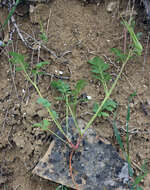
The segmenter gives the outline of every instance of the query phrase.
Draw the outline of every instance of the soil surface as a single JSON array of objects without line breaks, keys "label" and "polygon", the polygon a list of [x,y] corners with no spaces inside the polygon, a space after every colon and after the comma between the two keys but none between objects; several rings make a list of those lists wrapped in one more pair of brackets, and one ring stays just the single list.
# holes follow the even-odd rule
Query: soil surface
[{"label": "soil surface", "polygon": [[[36,128],[32,128],[33,124],[39,122],[48,117],[48,115],[44,108],[36,103],[38,96],[34,89],[21,73],[16,73],[14,68],[9,61],[9,51],[14,51],[24,54],[26,60],[33,69],[38,61],[48,61],[52,64],[46,66],[45,69],[47,76],[40,76],[38,82],[41,92],[53,105],[60,117],[60,121],[65,118],[64,106],[55,100],[56,95],[50,87],[50,81],[61,78],[66,81],[73,87],[79,79],[83,79],[87,80],[88,84],[83,91],[86,95],[92,98],[88,103],[84,103],[79,106],[77,111],[78,117],[83,119],[87,122],[91,116],[94,102],[100,102],[104,96],[104,91],[101,85],[92,77],[90,65],[86,62],[95,56],[99,56],[105,60],[110,66],[109,70],[113,78],[112,83],[116,76],[120,68],[120,63],[116,62],[114,57],[109,49],[114,47],[124,49],[124,29],[119,16],[124,14],[129,9],[128,1],[123,1],[116,5],[112,12],[108,12],[107,6],[110,1],[101,1],[97,4],[86,4],[82,1],[74,0],[53,0],[46,4],[28,5],[19,5],[14,15],[16,23],[24,39],[28,40],[28,44],[23,43],[11,22],[4,30],[4,40],[7,44],[9,39],[11,41],[7,47],[0,47],[0,74],[1,78],[0,87],[0,183],[0,189],[5,190],[54,190],[59,185],[46,180],[32,174],[33,169],[46,152],[52,139],[51,134]],[[150,169],[150,69],[150,63],[149,30],[143,7],[136,6],[135,9],[136,32],[142,32],[141,42],[144,49],[142,56],[134,59],[128,63],[120,80],[116,88],[113,92],[111,98],[119,104],[119,108],[117,116],[117,126],[122,134],[122,139],[125,144],[125,129],[128,100],[129,95],[135,91],[137,95],[130,104],[131,112],[131,117],[129,125],[130,137],[130,154],[134,170],[137,176],[140,172],[140,167],[146,160],[147,168]],[[112,143],[122,157],[121,151],[114,137],[112,122],[113,122],[113,114],[109,119],[99,118],[94,122],[93,126],[96,130],[99,138]],[[3,24],[9,12],[5,6],[0,9],[0,22]],[[141,183],[145,190],[150,190],[150,174]],[[41,30],[45,31],[48,38],[47,42],[41,42],[40,36]]]}]

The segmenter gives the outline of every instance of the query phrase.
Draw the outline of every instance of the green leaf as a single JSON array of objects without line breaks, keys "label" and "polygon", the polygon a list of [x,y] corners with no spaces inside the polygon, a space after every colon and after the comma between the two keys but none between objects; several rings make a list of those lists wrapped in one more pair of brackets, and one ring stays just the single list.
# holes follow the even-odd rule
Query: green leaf
[{"label": "green leaf", "polygon": [[109,117],[109,114],[105,112],[101,112],[101,115],[104,117]]},{"label": "green leaf", "polygon": [[9,54],[13,57],[9,60],[13,63],[12,64],[18,65],[17,64],[22,66],[20,67],[21,66],[17,66],[16,71],[21,71],[25,69],[27,70],[29,66],[29,64],[25,62],[24,57],[24,56],[18,53],[14,52],[9,52]]},{"label": "green leaf", "polygon": [[59,81],[53,81],[51,82],[51,86],[56,89],[61,93],[64,95],[64,94],[67,95],[65,94],[70,94],[71,93],[70,88],[68,84],[63,82],[62,80],[57,80]]},{"label": "green leaf", "polygon": [[38,127],[42,129],[43,130],[48,130],[48,127],[50,124],[48,120],[44,119],[42,123],[37,123],[32,126],[33,127]]},{"label": "green leaf", "polygon": [[[103,106],[101,111],[98,113],[98,117],[104,116],[105,117],[109,117],[109,113],[108,113],[105,111],[111,112],[116,108],[117,104],[117,103],[110,99],[108,99]],[[93,110],[94,113],[96,113],[99,107],[99,105],[96,101],[96,103],[94,103]]]},{"label": "green leaf", "polygon": [[127,124],[130,120],[130,107],[128,103],[128,105],[127,112],[126,119]]},{"label": "green leaf", "polygon": [[96,57],[92,59],[87,62],[90,63],[92,67],[92,70],[91,70],[94,75],[93,76],[97,79],[98,79],[103,83],[104,83],[108,82],[111,78],[111,77],[108,72],[105,71],[108,70],[109,66],[108,64],[103,61],[105,60],[100,59],[102,58]]},{"label": "green leaf", "polygon": [[128,31],[129,32],[133,42],[135,49],[135,53],[140,56],[141,56],[143,49],[143,48],[136,35],[134,32],[133,27],[124,20],[123,21],[123,22]]},{"label": "green leaf", "polygon": [[136,91],[133,92],[133,93],[129,95],[128,100],[128,102],[131,102],[136,95],[137,95]]},{"label": "green leaf", "polygon": [[9,13],[6,19],[5,20],[5,21],[2,27],[4,29],[10,19],[15,11],[17,6],[20,2],[20,0],[16,0],[14,5],[11,9],[10,11],[9,9]]},{"label": "green leaf", "polygon": [[[96,113],[99,107],[99,104],[96,102],[95,101],[93,108],[93,112]],[[100,117],[102,116],[100,111],[97,116]]]},{"label": "green leaf", "polygon": [[32,126],[33,127],[40,127],[41,129],[42,125],[41,123],[37,123]]},{"label": "green leaf", "polygon": [[128,55],[123,53],[122,51],[116,48],[111,48],[110,50],[116,55],[117,59],[118,60],[123,62],[124,61],[125,61]]},{"label": "green leaf", "polygon": [[102,108],[102,110],[112,111],[116,108],[117,104],[117,103],[110,99],[108,99],[105,103]]},{"label": "green leaf", "polygon": [[23,55],[16,52],[9,52],[9,53],[14,59],[15,63],[20,63],[20,62],[24,63],[24,56]]},{"label": "green leaf", "polygon": [[45,107],[47,108],[51,106],[50,102],[46,99],[42,98],[38,98],[37,103],[41,104]]},{"label": "green leaf", "polygon": [[37,70],[33,69],[31,72],[34,74],[37,74]]},{"label": "green leaf", "polygon": [[67,188],[65,186],[61,185],[60,185],[55,189],[58,190],[67,190]]},{"label": "green leaf", "polygon": [[52,113],[55,119],[58,119],[59,117],[57,113],[53,110],[51,110]]},{"label": "green leaf", "polygon": [[116,125],[116,121],[114,120],[113,126],[115,135],[116,137],[116,139],[118,143],[119,144],[122,151],[125,152],[121,138],[120,134]]},{"label": "green leaf", "polygon": [[48,39],[45,33],[41,33],[43,34],[39,34],[39,36],[41,39],[42,40],[45,42],[48,42]]},{"label": "green leaf", "polygon": [[50,64],[49,62],[45,61],[46,62],[41,62],[36,64],[36,68],[39,69],[45,65]]},{"label": "green leaf", "polygon": [[65,99],[62,97],[56,97],[55,99],[59,101],[61,101]]},{"label": "green leaf", "polygon": [[[105,60],[103,60],[99,57],[94,57],[94,58],[88,61],[88,63],[92,64],[93,66],[93,68],[92,72],[99,73],[99,70],[104,71],[108,69],[109,67],[110,66],[103,61]],[[98,71],[97,69],[98,67]]]},{"label": "green leaf", "polygon": [[48,127],[50,124],[48,120],[44,119],[43,122],[42,130],[48,130]]},{"label": "green leaf", "polygon": [[71,92],[76,96],[78,96],[81,91],[82,89],[83,91],[83,89],[87,84],[88,83],[84,80],[79,80],[79,82],[78,80],[74,90]]},{"label": "green leaf", "polygon": [[46,73],[43,71],[41,71],[36,73],[39,75],[44,75]]},{"label": "green leaf", "polygon": [[16,66],[15,71],[22,71],[24,69],[21,67],[17,67]]},{"label": "green leaf", "polygon": [[[104,116],[105,117],[109,116],[109,114],[105,112],[101,111],[100,111],[97,116],[100,117]],[[99,104],[96,102],[95,101],[93,108],[93,112],[96,113],[99,107]]]}]

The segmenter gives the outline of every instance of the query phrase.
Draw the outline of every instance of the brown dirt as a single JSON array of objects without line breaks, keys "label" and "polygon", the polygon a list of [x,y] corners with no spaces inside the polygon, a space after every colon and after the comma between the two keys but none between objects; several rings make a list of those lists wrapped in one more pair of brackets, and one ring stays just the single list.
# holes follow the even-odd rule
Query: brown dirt
[{"label": "brown dirt", "polygon": [[[86,79],[89,84],[85,87],[84,91],[87,95],[93,97],[90,103],[80,106],[78,110],[78,116],[84,118],[87,122],[90,116],[86,113],[91,113],[93,102],[102,100],[104,94],[102,87],[91,77],[90,68],[86,61],[96,55],[105,58],[110,65],[110,73],[115,77],[120,66],[117,62],[114,66],[114,57],[110,52],[111,47],[123,48],[123,28],[118,17],[119,13],[126,10],[126,3],[122,3],[119,8],[111,13],[107,13],[106,8],[107,1],[99,5],[91,4],[84,6],[80,1],[74,0],[56,0],[37,8],[41,17],[34,15],[21,17],[17,15],[15,17],[18,26],[27,33],[39,40],[40,27],[37,23],[41,22],[48,35],[48,41],[45,45],[52,50],[59,56],[68,51],[72,51],[57,60],[46,51],[41,48],[40,52],[32,51],[28,48],[26,48],[15,32],[13,35],[12,43],[1,51],[0,56],[0,74],[1,78],[0,89],[0,124],[1,128],[0,135],[0,189],[5,190],[42,190],[54,190],[58,185],[51,182],[32,175],[32,170],[38,161],[45,154],[52,136],[48,133],[37,129],[30,128],[33,124],[48,116],[44,109],[36,104],[37,96],[35,91],[20,73],[15,73],[8,60],[8,51],[15,51],[24,54],[32,67],[39,61],[46,60],[52,62],[46,69],[47,72],[54,75],[58,71],[63,71],[63,75],[71,78],[67,81],[73,87],[78,79]],[[119,126],[125,126],[125,121],[127,109],[128,97],[135,89],[138,95],[130,105],[131,109],[131,118],[129,128],[137,130],[137,133],[131,133],[130,138],[130,155],[135,164],[133,165],[137,174],[139,171],[135,165],[141,166],[146,160],[148,169],[150,169],[150,92],[150,63],[149,44],[147,45],[148,34],[145,26],[142,22],[141,17],[137,16],[138,27],[136,29],[137,33],[143,31],[143,35],[141,39],[144,49],[143,55],[139,58],[132,61],[127,65],[117,87],[112,94],[112,99],[116,100],[119,104],[119,108],[117,120]],[[113,129],[111,124],[112,118],[108,120],[100,119],[96,119],[95,123],[95,127],[99,136],[104,139],[113,142],[120,153],[118,146],[114,141]],[[42,94],[50,100],[59,111],[61,120],[64,118],[63,106],[59,105],[54,99],[54,94],[49,87],[52,77],[46,76],[39,79],[39,84]],[[3,23],[7,15],[7,10],[4,8],[0,8],[0,21]],[[144,185],[144,190],[150,189],[149,174],[141,185]],[[8,30],[9,26],[4,32],[7,41]],[[144,106],[140,106],[140,102],[143,102]],[[33,21],[33,17],[38,19]],[[47,27],[48,21],[50,26]]]}]

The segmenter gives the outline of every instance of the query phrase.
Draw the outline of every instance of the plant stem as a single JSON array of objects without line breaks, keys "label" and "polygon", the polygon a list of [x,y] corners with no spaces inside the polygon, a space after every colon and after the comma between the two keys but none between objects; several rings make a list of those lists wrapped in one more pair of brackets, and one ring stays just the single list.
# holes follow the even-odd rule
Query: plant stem
[{"label": "plant stem", "polygon": [[[61,132],[67,140],[69,142],[70,141],[65,133],[62,128],[60,124],[54,116],[53,113],[49,107],[46,107],[47,110],[50,116],[56,125],[57,127]],[[25,76],[27,79],[28,80],[29,80],[32,85],[33,85],[40,97],[40,98],[44,98],[43,97],[39,89],[36,84],[37,83],[34,83],[28,74],[23,63],[22,62],[20,63],[22,67],[25,74]],[[55,135],[56,137],[56,134]]]},{"label": "plant stem", "polygon": [[105,96],[104,100],[102,102],[97,111],[93,116],[86,126],[81,135],[82,137],[84,134],[91,125],[97,116],[98,114],[101,110],[104,105],[110,96],[118,81],[122,73],[125,66],[132,55],[133,54],[132,50],[130,50],[126,59],[123,63],[120,71],[112,86],[108,92]]},{"label": "plant stem", "polygon": [[69,103],[68,100],[68,96],[66,94],[66,124],[67,134],[68,136],[68,128],[69,126],[68,121],[68,117],[69,113],[67,112],[69,112],[68,107]]},{"label": "plant stem", "polygon": [[48,128],[47,130],[54,135],[64,143],[69,145],[71,143],[68,143],[68,142],[64,140],[59,136],[51,130]]},{"label": "plant stem", "polygon": [[80,135],[81,135],[81,129],[79,127],[73,112],[69,104],[68,108],[69,106],[69,110],[74,121],[75,126],[78,130]]}]

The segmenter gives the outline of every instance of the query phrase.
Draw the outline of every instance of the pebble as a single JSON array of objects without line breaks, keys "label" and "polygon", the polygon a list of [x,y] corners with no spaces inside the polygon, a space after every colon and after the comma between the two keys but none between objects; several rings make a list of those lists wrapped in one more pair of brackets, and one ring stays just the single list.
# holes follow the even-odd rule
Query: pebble
[{"label": "pebble", "polygon": [[107,12],[111,13],[112,12],[117,8],[118,4],[118,2],[116,1],[112,2],[110,2],[107,6],[106,8]]}]

